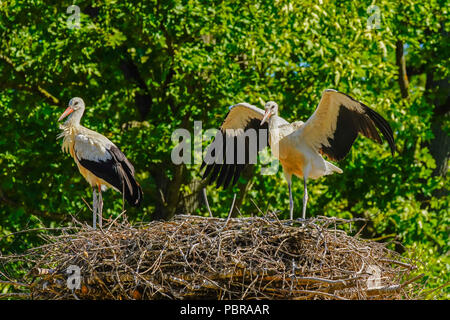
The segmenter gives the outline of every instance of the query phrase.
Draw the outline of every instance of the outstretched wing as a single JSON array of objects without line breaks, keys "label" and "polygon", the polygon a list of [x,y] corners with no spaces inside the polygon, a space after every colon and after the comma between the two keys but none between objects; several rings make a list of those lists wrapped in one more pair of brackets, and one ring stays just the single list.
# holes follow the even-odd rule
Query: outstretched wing
[{"label": "outstretched wing", "polygon": [[317,108],[313,114],[296,134],[301,137],[303,141],[325,154],[332,160],[342,160],[349,152],[351,147],[359,133],[381,144],[382,140],[376,128],[378,128],[390,146],[392,154],[394,154],[395,148],[395,144],[392,129],[386,120],[379,114],[362,103],[345,94],[334,90],[328,89],[323,92],[321,100]]},{"label": "outstretched wing", "polygon": [[[208,147],[206,153],[207,156],[203,161],[201,168],[207,166],[203,174],[203,178],[209,177],[209,184],[216,183],[217,187],[223,186],[225,188],[236,183],[241,173],[247,165],[257,160],[252,158],[252,150],[260,151],[268,145],[268,125],[266,121],[261,127],[260,123],[264,116],[264,110],[261,109],[247,103],[240,103],[235,105],[231,106],[218,132],[213,141]],[[244,149],[245,155],[241,154]],[[265,129],[265,133],[260,131]]]}]

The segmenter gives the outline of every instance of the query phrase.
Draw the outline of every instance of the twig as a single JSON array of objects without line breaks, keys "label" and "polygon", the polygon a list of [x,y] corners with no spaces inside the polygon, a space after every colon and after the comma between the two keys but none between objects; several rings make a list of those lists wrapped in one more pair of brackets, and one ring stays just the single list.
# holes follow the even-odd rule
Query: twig
[{"label": "twig", "polygon": [[209,211],[209,216],[212,217],[213,217],[209,204],[206,191],[206,188],[202,188],[202,191],[205,203],[207,207],[208,213]]},{"label": "twig", "polygon": [[254,201],[255,200],[251,199],[249,200],[254,204],[257,209],[261,214],[263,217],[264,214]]},{"label": "twig", "polygon": [[385,293],[390,293],[398,291],[406,286],[411,283],[423,277],[424,275],[425,274],[421,274],[403,283],[396,285],[387,286],[379,288],[367,289],[366,292],[367,295],[379,295]]}]

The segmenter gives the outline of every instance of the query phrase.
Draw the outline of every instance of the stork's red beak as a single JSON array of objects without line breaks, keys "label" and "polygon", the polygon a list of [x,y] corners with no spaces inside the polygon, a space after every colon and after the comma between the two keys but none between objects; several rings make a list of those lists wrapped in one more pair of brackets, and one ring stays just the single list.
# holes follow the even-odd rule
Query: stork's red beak
[{"label": "stork's red beak", "polygon": [[270,110],[267,110],[265,113],[265,114],[260,124],[261,125],[262,125],[270,118],[271,114]]},{"label": "stork's red beak", "polygon": [[73,108],[69,106],[60,117],[58,120],[59,121],[60,121],[66,117],[74,111],[74,109]]}]

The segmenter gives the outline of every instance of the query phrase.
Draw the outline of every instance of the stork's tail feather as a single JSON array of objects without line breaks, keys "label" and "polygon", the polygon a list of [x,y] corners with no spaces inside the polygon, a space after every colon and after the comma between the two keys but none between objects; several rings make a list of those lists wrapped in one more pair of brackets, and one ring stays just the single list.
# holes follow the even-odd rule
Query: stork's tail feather
[{"label": "stork's tail feather", "polygon": [[329,175],[335,173],[333,172],[342,173],[344,172],[338,167],[327,161],[325,161],[326,167],[325,175]]},{"label": "stork's tail feather", "polygon": [[143,195],[142,189],[140,185],[134,179],[133,189],[129,193],[128,197],[126,192],[125,197],[130,205],[134,207],[139,207],[141,203]]},{"label": "stork's tail feather", "polygon": [[141,203],[143,196],[142,188],[136,180],[135,180],[134,176],[130,170],[124,169],[121,165],[119,170],[122,177],[123,177],[122,182],[123,180],[122,189],[123,190],[119,190],[124,193],[124,197],[131,206],[135,207],[139,207]]}]

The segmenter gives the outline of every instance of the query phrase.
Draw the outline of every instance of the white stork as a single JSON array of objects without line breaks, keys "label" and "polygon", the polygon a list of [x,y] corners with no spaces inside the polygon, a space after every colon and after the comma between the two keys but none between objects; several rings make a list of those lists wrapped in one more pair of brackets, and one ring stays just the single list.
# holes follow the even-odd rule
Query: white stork
[{"label": "white stork", "polygon": [[[93,189],[93,228],[96,229],[96,219],[98,215],[100,228],[102,226],[102,211],[103,207],[102,190],[105,191],[108,186],[122,193],[130,205],[136,207],[140,205],[142,198],[142,189],[135,179],[134,175],[135,171],[133,166],[117,146],[104,136],[81,125],[80,121],[85,109],[85,105],[83,99],[76,97],[70,100],[68,107],[58,120],[59,122],[66,117],[68,117],[64,124],[59,126],[63,131],[58,135],[57,139],[63,137],[62,150],[70,153],[78,167],[80,172]],[[98,188],[98,199],[96,193],[96,188]]]},{"label": "white stork", "polygon": [[[321,154],[327,155],[332,160],[342,160],[349,152],[351,147],[359,133],[381,144],[381,138],[376,128],[378,128],[387,140],[393,156],[395,149],[395,144],[391,127],[383,117],[362,103],[343,93],[330,89],[323,91],[321,101],[313,114],[305,123],[301,121],[290,123],[278,116],[278,105],[272,101],[266,103],[263,110],[247,103],[241,103],[231,106],[220,129],[223,142],[227,135],[234,134],[235,141],[249,129],[259,130],[263,129],[268,130],[268,141],[261,141],[258,133],[257,150],[261,151],[268,143],[275,157],[279,159],[283,169],[284,175],[288,183],[290,204],[290,219],[293,220],[292,174],[304,179],[304,191],[302,217],[306,218],[306,207],[308,199],[307,186],[307,178],[316,179],[335,172],[342,173],[341,169],[324,159]],[[234,185],[237,181],[241,172],[248,163],[249,158],[246,154],[245,163],[239,164],[236,160],[232,163],[225,161],[226,148],[224,143],[223,152],[211,152],[214,161],[203,162],[202,167],[206,166],[203,178],[210,176],[209,183],[216,183],[217,187],[223,186],[225,189],[230,183]],[[246,140],[245,153],[249,152],[249,144]]]}]

